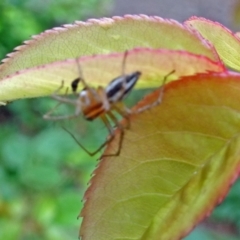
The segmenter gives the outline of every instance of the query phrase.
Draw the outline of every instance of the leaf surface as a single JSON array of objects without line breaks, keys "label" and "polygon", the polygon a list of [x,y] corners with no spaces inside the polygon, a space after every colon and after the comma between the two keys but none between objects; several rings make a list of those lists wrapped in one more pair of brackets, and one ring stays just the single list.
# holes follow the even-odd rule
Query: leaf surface
[{"label": "leaf surface", "polygon": [[[161,85],[164,76],[175,69],[175,73],[167,80],[176,79],[180,76],[191,75],[200,72],[209,72],[207,71],[220,72],[225,71],[225,67],[219,62],[215,62],[202,55],[197,55],[182,51],[167,50],[145,49],[140,48],[128,51],[124,73],[130,73],[136,71],[141,71],[142,75],[137,86],[138,88],[157,87]],[[36,97],[50,95],[60,87],[63,80],[64,86],[61,90],[62,95],[66,93],[68,87],[68,93],[71,93],[71,82],[80,75],[76,59],[50,63],[46,65],[25,70],[16,73],[0,81],[0,102],[10,101],[22,98]],[[101,86],[105,86],[113,79],[122,74],[123,54],[117,54],[91,56],[78,59],[82,74],[86,82],[93,87]]]},{"label": "leaf surface", "polygon": [[214,22],[210,20],[202,18],[194,17],[191,18],[185,22],[185,25],[191,28],[196,30],[206,39],[211,42],[216,49],[220,57],[224,62],[226,65],[230,67],[239,71],[240,69],[240,54],[239,56],[240,48],[240,38],[224,26],[217,22]]},{"label": "leaf surface", "polygon": [[[81,214],[83,221],[80,233],[83,240],[104,240],[108,239],[123,240],[139,239],[144,240],[174,240],[182,238],[201,220],[210,213],[215,205],[222,201],[230,186],[239,175],[240,163],[240,74],[201,74],[194,76],[185,77],[180,80],[167,84],[164,91],[163,102],[158,106],[139,114],[133,114],[130,118],[130,127],[124,131],[120,156],[106,157],[101,160],[85,196],[85,205]],[[113,153],[119,147],[120,131],[118,128],[115,137],[106,150],[105,154]],[[158,89],[144,99],[136,108],[142,107],[155,101],[159,93]]]},{"label": "leaf surface", "polygon": [[71,25],[64,25],[63,27],[53,28],[33,37],[32,39],[24,42],[24,45],[15,48],[15,52],[9,54],[0,67],[0,79],[12,74],[23,69],[44,65],[49,63],[67,59],[96,54],[107,54],[113,52],[123,52],[129,49],[140,47],[162,48],[178,50],[186,50],[192,53],[205,55],[213,60],[219,60],[213,48],[197,34],[193,32],[175,20],[168,20],[157,17],[151,17],[144,15],[127,15],[123,17],[119,17],[96,19],[92,19],[85,22],[77,22]]}]

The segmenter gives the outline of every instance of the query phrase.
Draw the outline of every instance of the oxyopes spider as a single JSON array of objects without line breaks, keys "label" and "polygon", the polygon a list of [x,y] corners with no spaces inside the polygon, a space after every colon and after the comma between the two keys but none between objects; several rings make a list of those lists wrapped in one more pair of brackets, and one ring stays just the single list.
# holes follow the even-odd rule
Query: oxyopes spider
[{"label": "oxyopes spider", "polygon": [[[75,118],[82,114],[85,119],[89,121],[92,121],[97,118],[101,119],[108,130],[110,134],[107,140],[98,147],[95,151],[91,152],[80,143],[71,132],[64,128],[75,140],[81,148],[91,156],[93,156],[109,143],[114,137],[114,128],[111,124],[110,120],[120,129],[122,134],[120,140],[119,148],[116,154],[117,156],[120,151],[122,138],[124,133],[124,127],[119,122],[113,111],[117,112],[118,114],[127,119],[132,112],[124,105],[123,100],[133,88],[141,76],[141,71],[136,71],[129,74],[125,74],[125,67],[128,51],[125,51],[123,58],[121,75],[112,80],[104,89],[101,85],[96,88],[89,86],[83,77],[79,63],[77,62],[79,77],[72,81],[71,86],[72,92],[76,95],[77,99],[71,99],[57,94],[64,87],[64,83],[62,80],[61,86],[52,94],[52,98],[60,102],[59,104],[48,112],[43,117],[44,119],[57,121],[59,120]],[[53,111],[62,103],[64,103],[75,106],[75,112],[70,115],[64,115],[56,116],[52,115]],[[140,109],[135,113],[139,113],[155,106],[161,103],[163,94],[163,88],[162,86],[158,99],[155,102]],[[172,71],[164,77],[163,82],[163,87],[168,76],[172,74],[175,71]],[[77,89],[80,82],[83,86],[83,88],[78,94]]]}]

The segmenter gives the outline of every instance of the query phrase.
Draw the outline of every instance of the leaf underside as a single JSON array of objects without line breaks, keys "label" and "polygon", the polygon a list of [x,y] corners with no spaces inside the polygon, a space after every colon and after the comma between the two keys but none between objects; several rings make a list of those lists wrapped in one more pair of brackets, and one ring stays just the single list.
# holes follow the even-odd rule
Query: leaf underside
[{"label": "leaf underside", "polygon": [[[172,82],[165,87],[163,101],[160,105],[144,112],[130,117],[130,127],[124,131],[123,139],[120,156],[106,157],[101,160],[85,196],[85,205],[81,214],[83,221],[80,233],[83,240],[118,240],[122,239],[127,240],[133,239],[150,240],[176,240],[184,236],[202,219],[210,213],[214,206],[222,200],[231,185],[238,175],[240,168],[240,75],[216,74],[208,75],[200,74],[192,77],[186,77],[178,81]],[[113,153],[118,147],[120,135],[120,131],[116,130],[116,136],[106,149],[105,154]],[[148,104],[158,97],[159,92],[155,91],[142,101],[138,107]]]},{"label": "leaf underside", "polygon": [[[160,86],[165,75],[174,70],[176,71],[167,80],[176,80],[179,76],[192,75],[201,72],[209,72],[207,71],[220,72],[225,71],[224,66],[218,62],[214,62],[206,57],[201,55],[196,55],[183,51],[173,51],[173,50],[137,48],[138,49],[129,50],[124,68],[123,67],[123,54],[97,55],[78,59],[78,64],[75,59],[62,61],[49,64],[42,66],[20,71],[0,81],[0,101],[12,101],[20,98],[45,96],[50,95],[60,87],[63,81],[64,86],[59,93],[65,94],[68,87],[68,93],[71,93],[71,82],[81,75],[90,86],[96,87],[100,85],[104,87],[113,79],[120,75],[137,71],[141,71],[142,75],[137,84],[137,88],[155,87]],[[81,74],[79,71],[78,66],[81,66]],[[80,88],[84,87],[79,83]]]}]

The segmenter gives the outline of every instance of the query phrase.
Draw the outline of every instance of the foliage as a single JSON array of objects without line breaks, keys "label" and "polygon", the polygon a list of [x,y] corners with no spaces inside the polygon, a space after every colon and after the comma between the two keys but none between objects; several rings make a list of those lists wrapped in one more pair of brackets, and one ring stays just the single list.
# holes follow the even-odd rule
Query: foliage
[{"label": "foliage", "polygon": [[[43,121],[42,115],[47,112],[52,101],[46,99],[19,100],[6,107],[0,106],[0,121],[1,125],[0,146],[0,239],[42,239],[57,240],[75,239],[81,222],[77,217],[82,205],[81,200],[92,170],[96,163],[85,154],[68,134],[58,125]],[[0,4],[0,34],[1,38],[0,47],[0,55],[1,59],[24,40],[28,39],[30,35],[36,34],[50,27],[76,20],[80,20],[93,15],[97,15],[104,10],[106,1],[92,0],[80,1],[76,0],[70,1],[49,1],[45,2],[28,0],[24,1],[12,1],[2,0]]]}]

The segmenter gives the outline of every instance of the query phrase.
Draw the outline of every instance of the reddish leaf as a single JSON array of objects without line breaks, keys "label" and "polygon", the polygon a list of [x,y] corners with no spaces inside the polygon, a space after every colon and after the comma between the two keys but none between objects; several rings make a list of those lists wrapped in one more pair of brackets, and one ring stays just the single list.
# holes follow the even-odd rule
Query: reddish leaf
[{"label": "reddish leaf", "polygon": [[[172,82],[165,87],[163,100],[162,104],[140,114],[133,114],[130,118],[131,127],[125,130],[120,155],[112,157],[106,157],[101,160],[85,196],[86,201],[85,206],[81,214],[83,221],[80,234],[83,240],[130,239],[155,240],[161,239],[174,240],[179,239],[185,235],[202,219],[210,213],[215,205],[221,201],[226,194],[230,186],[239,174],[240,168],[240,75],[234,74],[200,74],[196,76],[185,77],[178,81]],[[116,139],[108,146],[105,154],[113,153],[119,144],[120,131],[116,130]],[[159,91],[155,91],[142,101],[136,108],[143,106],[152,102],[158,97]]]}]

